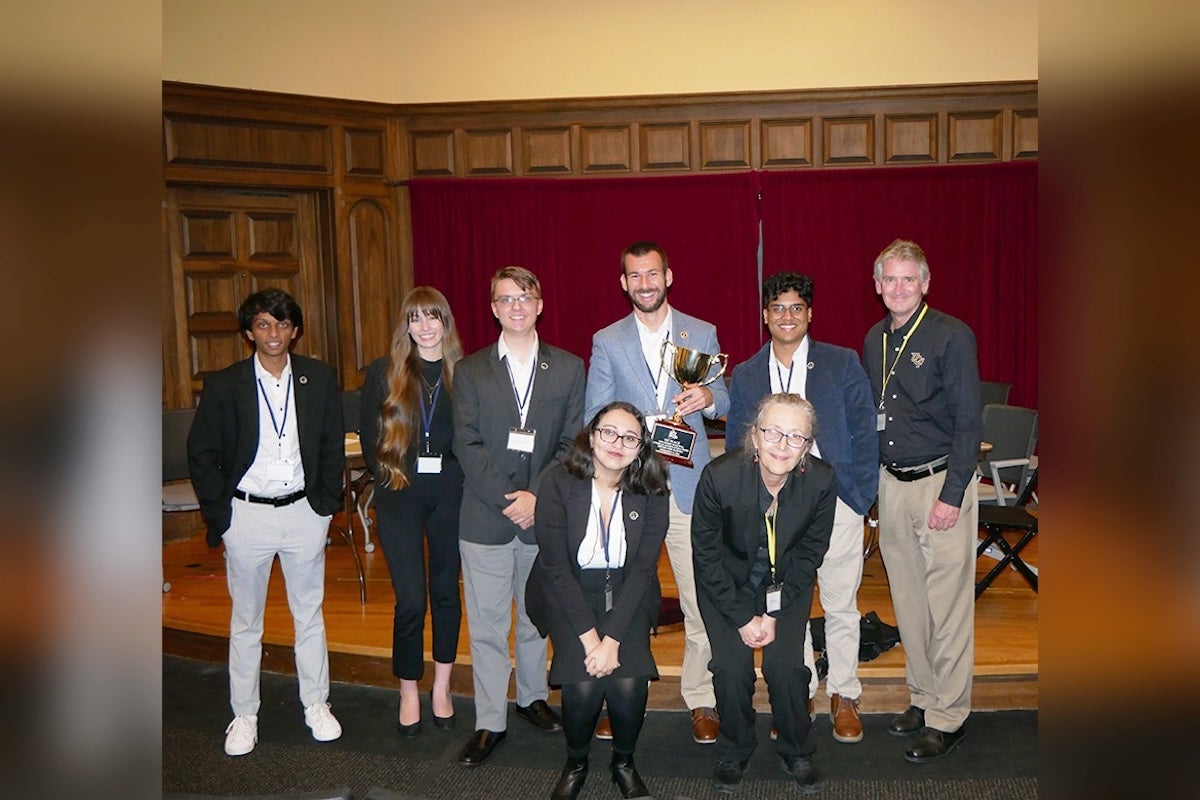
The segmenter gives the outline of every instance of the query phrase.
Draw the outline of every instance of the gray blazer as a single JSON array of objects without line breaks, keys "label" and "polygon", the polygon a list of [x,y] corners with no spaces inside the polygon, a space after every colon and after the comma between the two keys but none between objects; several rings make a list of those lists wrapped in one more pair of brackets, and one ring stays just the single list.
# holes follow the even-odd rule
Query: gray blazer
[{"label": "gray blazer", "polygon": [[[647,413],[654,413],[657,405],[653,379],[643,354],[633,312],[628,316],[597,332],[593,338],[593,346],[587,379],[585,420],[589,421],[600,408],[615,400],[627,401]],[[694,412],[683,419],[698,432],[692,456],[693,469],[670,463],[669,470],[672,493],[681,511],[690,513],[699,476],[711,458],[702,412]],[[714,325],[684,314],[672,306],[673,328],[670,333],[671,341],[678,346],[716,355],[720,350]],[[730,399],[724,379],[719,379],[707,385],[713,394],[716,418],[729,410]],[[682,390],[680,385],[668,376],[666,411],[674,410],[669,399]]]},{"label": "gray blazer", "polygon": [[509,431],[520,426],[520,417],[507,366],[499,360],[496,342],[459,361],[454,376],[455,454],[463,469],[465,479],[460,518],[460,540],[493,546],[507,543],[517,536],[528,545],[536,542],[534,529],[522,530],[503,516],[503,509],[511,503],[504,494],[526,489],[536,495],[543,473],[561,457],[577,433],[583,428],[585,374],[582,360],[571,353],[540,341],[535,375],[525,427],[536,431],[533,453],[508,450]]}]

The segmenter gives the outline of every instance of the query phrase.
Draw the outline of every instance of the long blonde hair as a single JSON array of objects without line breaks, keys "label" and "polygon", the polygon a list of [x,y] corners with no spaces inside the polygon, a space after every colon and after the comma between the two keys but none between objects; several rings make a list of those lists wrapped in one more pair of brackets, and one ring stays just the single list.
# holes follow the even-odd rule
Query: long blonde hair
[{"label": "long blonde hair", "polygon": [[379,477],[384,486],[398,490],[410,485],[409,477],[404,470],[405,457],[410,444],[418,409],[422,377],[420,353],[409,334],[410,325],[424,312],[441,320],[444,332],[442,343],[443,383],[445,390],[450,391],[455,365],[463,357],[462,347],[448,302],[441,292],[431,286],[419,286],[410,291],[402,301],[400,319],[392,338],[390,351],[391,359],[387,376],[387,394],[380,408],[380,435],[376,456],[383,474]]}]

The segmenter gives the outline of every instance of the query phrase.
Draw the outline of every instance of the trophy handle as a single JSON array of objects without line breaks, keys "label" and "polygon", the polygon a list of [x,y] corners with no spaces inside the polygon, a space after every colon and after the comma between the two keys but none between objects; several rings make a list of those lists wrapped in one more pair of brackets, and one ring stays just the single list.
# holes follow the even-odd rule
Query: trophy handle
[{"label": "trophy handle", "polygon": [[722,377],[726,370],[728,364],[729,356],[724,353],[718,353],[714,358],[720,362],[720,366],[716,374],[704,381],[701,385],[706,385],[713,382]]}]

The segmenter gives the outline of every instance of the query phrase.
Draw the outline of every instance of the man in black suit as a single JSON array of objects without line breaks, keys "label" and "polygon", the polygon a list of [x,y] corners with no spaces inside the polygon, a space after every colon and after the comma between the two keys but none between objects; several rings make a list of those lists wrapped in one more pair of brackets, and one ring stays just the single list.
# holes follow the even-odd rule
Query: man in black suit
[{"label": "man in black suit", "polygon": [[512,669],[509,652],[513,600],[517,602],[516,663],[517,714],[546,732],[562,729],[558,715],[547,705],[547,643],[527,616],[524,589],[538,551],[533,528],[536,498],[544,472],[567,451],[583,424],[585,373],[581,358],[539,340],[535,327],[543,306],[539,280],[530,270],[510,266],[497,271],[491,282],[491,308],[502,329],[498,341],[461,360],[454,375],[455,451],[465,477],[460,519],[460,549],[473,672],[476,731],[460,755],[460,762],[469,766],[483,764],[506,735],[508,682]]},{"label": "man in black suit", "polygon": [[288,294],[274,287],[250,295],[238,310],[239,325],[255,348],[255,354],[207,377],[188,439],[189,467],[211,548],[224,542],[228,587],[232,603],[229,661],[231,707],[236,716],[226,730],[225,753],[234,756],[250,753],[256,744],[263,624],[268,584],[275,556],[279,556],[295,627],[295,655],[300,697],[306,722],[318,742],[339,739],[343,729],[330,711],[328,654],[323,613],[325,550],[330,519],[341,503],[344,450],[340,395],[334,371],[328,364],[288,352],[303,327],[302,309]]}]

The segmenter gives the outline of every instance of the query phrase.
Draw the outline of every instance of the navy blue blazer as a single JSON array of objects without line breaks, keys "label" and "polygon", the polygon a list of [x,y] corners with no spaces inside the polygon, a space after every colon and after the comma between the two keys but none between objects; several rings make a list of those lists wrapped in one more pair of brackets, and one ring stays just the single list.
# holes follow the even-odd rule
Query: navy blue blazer
[{"label": "navy blue blazer", "polygon": [[[207,542],[211,548],[218,546],[231,521],[233,492],[254,461],[259,443],[259,416],[258,393],[252,356],[207,376],[187,442],[190,475],[207,528]],[[345,452],[341,397],[334,371],[328,363],[291,353],[294,400],[307,500],[316,513],[327,516],[337,512],[342,502]]]},{"label": "navy blue blazer", "polygon": [[[815,341],[810,336],[805,395],[817,413],[816,439],[822,459],[832,464],[837,473],[839,497],[857,513],[866,515],[877,496],[879,471],[878,436],[875,427],[876,414],[869,381],[857,355],[850,349]],[[727,447],[731,449],[742,445],[758,402],[770,392],[769,349],[772,343],[768,342],[753,356],[735,368],[730,385],[730,404],[726,425]]]}]

